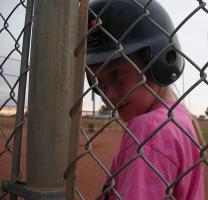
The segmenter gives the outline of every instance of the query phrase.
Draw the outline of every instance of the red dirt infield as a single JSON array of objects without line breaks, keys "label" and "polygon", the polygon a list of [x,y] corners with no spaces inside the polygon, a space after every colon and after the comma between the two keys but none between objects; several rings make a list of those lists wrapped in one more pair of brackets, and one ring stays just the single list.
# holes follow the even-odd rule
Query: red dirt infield
[{"label": "red dirt infield", "polygon": [[[98,196],[102,189],[103,183],[106,175],[102,169],[98,166],[97,162],[92,159],[88,154],[78,161],[77,165],[76,176],[76,185],[86,200],[90,200],[94,199]],[[120,142],[121,132],[116,131],[116,133],[108,132],[107,134],[106,132],[99,135],[92,144],[92,151],[101,162],[104,163],[105,167],[109,168],[111,161],[116,150]],[[12,154],[8,151],[0,155],[0,181],[6,180],[10,180],[12,158]],[[20,165],[22,179],[20,180],[25,181],[26,171],[26,125],[25,123],[23,131],[21,153],[21,167]],[[4,132],[8,138],[12,131],[12,128],[14,128],[14,118],[0,118],[0,127]],[[2,132],[0,132],[0,153],[6,150],[6,140],[3,136]],[[84,147],[86,142],[81,135],[80,138],[79,153],[85,152]],[[11,151],[12,147],[13,140],[9,144]],[[91,137],[94,133],[90,133],[87,137]],[[0,189],[0,198],[3,192]]]},{"label": "red dirt infield", "polygon": [[[88,154],[79,160],[77,164],[76,177],[76,185],[79,190],[83,196],[87,200],[91,200],[96,199],[99,195],[102,189],[106,174],[105,173],[94,159]],[[92,144],[92,150],[96,157],[104,164],[106,168],[109,168],[112,159],[120,143],[120,139],[123,131],[112,131],[108,130],[101,134],[96,137]],[[12,157],[11,152],[7,151],[0,156],[0,181],[6,180],[10,180],[11,165]],[[5,148],[6,141],[3,136],[2,129],[6,135],[10,134],[14,125],[14,118],[0,118],[0,154]],[[22,180],[25,181],[26,161],[26,125],[25,123],[23,131],[22,145],[21,164],[21,168]],[[84,148],[86,143],[82,136],[80,138],[79,153],[84,152]],[[92,137],[94,133],[90,133],[87,137]],[[0,189],[0,198],[2,193]],[[76,197],[77,200],[80,198]],[[206,178],[208,179],[208,175]]]}]

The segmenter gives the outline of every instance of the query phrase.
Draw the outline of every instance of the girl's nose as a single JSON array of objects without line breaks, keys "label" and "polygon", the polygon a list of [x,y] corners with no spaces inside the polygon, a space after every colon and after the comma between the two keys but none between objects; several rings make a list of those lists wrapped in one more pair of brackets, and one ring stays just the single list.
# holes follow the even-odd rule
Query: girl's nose
[{"label": "girl's nose", "polygon": [[115,105],[117,102],[118,90],[117,92],[116,88],[113,87],[108,85],[108,86],[105,87],[105,89],[104,93],[111,102],[112,103]]}]

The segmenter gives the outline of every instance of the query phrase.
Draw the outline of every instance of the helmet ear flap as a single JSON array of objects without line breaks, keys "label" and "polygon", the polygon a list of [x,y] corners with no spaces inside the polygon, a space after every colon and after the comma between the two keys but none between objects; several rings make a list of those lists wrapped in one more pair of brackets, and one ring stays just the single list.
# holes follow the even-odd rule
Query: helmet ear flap
[{"label": "helmet ear flap", "polygon": [[[184,60],[182,56],[174,49],[172,48],[168,48],[166,51],[161,54],[158,58],[152,65],[150,69],[150,72],[152,80],[157,84],[161,86],[167,86],[171,84],[177,80],[179,78],[183,71],[184,67]],[[182,62],[182,66],[181,64]]]}]

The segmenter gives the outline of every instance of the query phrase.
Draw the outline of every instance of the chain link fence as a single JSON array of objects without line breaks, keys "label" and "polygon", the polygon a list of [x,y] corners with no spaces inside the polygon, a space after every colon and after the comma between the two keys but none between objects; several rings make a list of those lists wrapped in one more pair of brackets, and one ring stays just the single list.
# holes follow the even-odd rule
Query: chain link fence
[{"label": "chain link fence", "polygon": [[[91,162],[94,162],[107,178],[109,183],[107,187],[103,189],[101,193],[97,195],[96,199],[105,199],[107,194],[113,193],[115,199],[123,199],[121,194],[116,189],[115,179],[118,174],[123,172],[127,168],[134,162],[139,159],[143,160],[145,165],[149,167],[165,185],[164,195],[163,199],[176,199],[173,194],[174,188],[190,173],[200,165],[204,164],[207,165],[208,161],[206,156],[208,147],[208,145],[198,143],[194,137],[187,131],[183,128],[183,124],[179,124],[174,117],[174,109],[191,93],[198,88],[200,84],[208,84],[206,70],[208,66],[207,58],[203,66],[200,66],[181,50],[174,48],[193,68],[189,70],[195,70],[198,75],[198,80],[193,82],[191,86],[182,94],[180,96],[176,102],[170,107],[150,88],[146,82],[146,77],[144,77],[140,83],[136,85],[115,105],[112,104],[99,87],[98,82],[99,82],[97,76],[101,74],[103,70],[99,70],[99,72],[93,73],[90,68],[86,65],[86,71],[92,78],[93,85],[84,93],[81,99],[84,99],[85,95],[93,89],[97,90],[104,101],[108,103],[112,109],[112,118],[91,136],[87,130],[81,127],[81,134],[85,142],[84,146],[85,148],[69,166],[65,174],[66,179],[70,173],[73,173],[73,166],[78,165],[87,157],[91,157]],[[191,142],[198,150],[199,154],[199,159],[190,166],[184,171],[179,174],[171,183],[167,179],[145,155],[144,150],[148,142],[152,141],[157,134],[159,134],[161,129],[169,123],[173,123]],[[122,102],[124,102],[133,92],[137,88],[142,85],[145,86],[147,90],[159,100],[167,110],[167,118],[159,125],[157,129],[153,131],[143,140],[139,140],[135,135],[118,116],[117,109]],[[178,24],[173,32],[169,34],[158,24],[151,17],[148,9],[153,1],[147,1],[146,5],[142,6],[137,0],[134,0],[136,6],[144,8],[144,14],[132,23],[132,24],[118,40],[102,26],[102,16],[108,9],[113,1],[109,0],[105,5],[102,10],[97,13],[93,10],[88,10],[94,17],[93,24],[83,39],[85,39],[98,30],[110,40],[117,48],[105,61],[101,68],[104,68],[111,60],[114,55],[119,54],[134,67],[136,66],[123,51],[122,42],[135,27],[141,22],[143,18],[147,18],[152,21],[152,26],[156,26],[162,33],[168,37],[170,42],[176,33],[180,32],[184,25],[190,21],[199,11],[208,14],[208,12],[205,1],[197,1],[197,6]],[[118,169],[112,173],[111,173],[103,160],[102,156],[99,157],[96,153],[96,142],[103,132],[111,123],[115,123],[122,128],[125,133],[131,138],[132,144],[136,145],[137,153]],[[87,199],[84,187],[79,187],[79,183],[75,184],[76,198],[79,199]],[[145,72],[154,63],[155,59],[154,59],[145,67],[144,71],[138,71],[142,76]],[[160,55],[164,49],[168,48],[171,42],[161,50],[156,57]],[[112,140],[109,136],[108,141]],[[88,167],[86,164],[86,171]]]},{"label": "chain link fence", "polygon": [[[208,66],[208,60],[202,67],[196,63],[187,55],[178,49],[174,49],[185,58],[186,62],[189,62],[198,75],[198,80],[193,83],[178,99],[173,106],[169,107],[166,104],[146,83],[145,79],[134,88],[123,98],[121,102],[127,98],[135,89],[141,85],[145,85],[148,91],[158,99],[168,111],[167,119],[154,131],[141,141],[136,138],[134,132],[130,131],[124,122],[118,117],[117,110],[119,104],[113,105],[98,87],[98,81],[96,76],[86,65],[86,72],[90,73],[94,78],[95,82],[91,87],[86,90],[72,108],[70,113],[72,118],[76,117],[77,106],[94,87],[99,91],[100,95],[112,106],[112,117],[98,126],[94,132],[89,134],[89,127],[80,126],[80,142],[83,147],[79,152],[75,159],[69,164],[63,178],[67,179],[71,176],[73,180],[75,173],[80,173],[75,166],[81,164],[84,159],[89,158],[88,163],[84,168],[86,172],[90,171],[89,163],[93,163],[100,170],[103,177],[107,176],[111,184],[105,190],[96,192],[97,196],[90,197],[82,191],[84,187],[79,187],[78,181],[72,188],[66,190],[74,189],[76,193],[75,199],[101,199],[106,193],[113,192],[117,199],[123,199],[115,187],[115,177],[137,159],[142,159],[156,175],[165,185],[166,189],[164,199],[176,199],[172,193],[174,187],[198,166],[203,163],[208,164],[206,156],[208,145],[201,145],[184,129],[182,124],[178,124],[173,115],[174,109],[193,91],[202,84],[208,84],[206,70]],[[21,153],[21,147],[26,148],[24,143],[22,147],[22,137],[26,137],[26,132],[23,131],[23,126],[26,125],[25,112],[25,100],[27,80],[27,76],[29,68],[30,35],[32,20],[33,0],[23,0],[17,1],[11,1],[10,7],[0,10],[0,39],[1,47],[6,48],[5,51],[1,51],[0,58],[0,82],[1,86],[0,91],[0,115],[0,182],[1,180],[0,200],[8,199],[10,194],[10,199],[15,199],[19,196],[24,196],[26,191],[22,191],[22,187],[13,187],[12,183],[19,185],[25,185],[25,168],[23,167],[26,163],[21,163],[21,159],[26,156]],[[150,140],[155,137],[164,126],[169,123],[174,123],[184,134],[199,151],[199,160],[179,175],[173,182],[169,182],[145,156],[142,151]],[[115,123],[121,132],[126,132],[137,147],[137,154],[123,166],[113,174],[108,170],[110,157],[104,161],[101,154],[97,150],[96,141],[105,140],[107,134],[107,144],[102,145],[112,144],[111,138],[112,134],[105,133],[106,129]],[[128,56],[122,52],[122,41],[128,34],[140,21],[139,19],[124,34],[119,42],[108,32],[102,26],[101,16],[103,12],[108,9],[113,0],[109,0],[101,12],[94,14],[96,21],[94,25],[82,39],[75,51],[75,55],[82,51],[83,44],[89,34],[98,29],[108,36],[119,48],[113,53],[121,53],[124,59],[128,61]],[[159,25],[153,22],[153,26],[157,26],[161,32],[171,39],[184,25],[200,11],[208,14],[207,6],[204,1],[196,0],[198,5],[176,28],[171,34],[167,34]],[[25,14],[25,23],[17,27],[15,24],[19,13]],[[144,17],[149,17],[148,8],[153,1],[149,0],[144,8]],[[84,178],[90,181],[100,179],[93,179],[89,173],[86,177],[82,176],[81,178],[85,183],[84,188],[88,186]],[[4,116],[8,114],[13,115],[13,118],[6,119]],[[10,44],[5,44],[5,38],[8,38]],[[11,130],[8,126],[8,122],[13,125]],[[11,66],[16,70],[14,75],[12,72]],[[136,5],[140,7],[142,6],[135,0]],[[3,5],[7,0],[0,2]],[[3,182],[6,180],[11,180],[11,182]],[[107,64],[111,58],[105,61]],[[5,165],[8,166],[5,172]],[[116,138],[120,140],[120,135]],[[11,112],[10,107],[14,108]],[[78,149],[78,145],[74,148]],[[151,67],[151,63],[148,67],[147,68]]]},{"label": "chain link fence", "polygon": [[[26,156],[21,153],[22,137],[25,137],[26,133],[23,133],[23,127],[25,124],[25,120],[24,116],[26,111],[25,100],[27,77],[29,66],[28,62],[29,58],[30,33],[32,18],[32,10],[31,1],[19,0],[21,1],[1,1],[0,18],[0,41],[1,45],[0,62],[0,86],[1,84],[0,98],[0,169],[1,181],[6,180],[10,180],[14,183],[19,183],[25,180],[25,163],[21,163],[21,157]],[[9,196],[6,191],[0,190],[0,200],[7,199]],[[10,195],[10,199],[16,199],[15,195]],[[0,186],[4,187],[2,181]]]}]

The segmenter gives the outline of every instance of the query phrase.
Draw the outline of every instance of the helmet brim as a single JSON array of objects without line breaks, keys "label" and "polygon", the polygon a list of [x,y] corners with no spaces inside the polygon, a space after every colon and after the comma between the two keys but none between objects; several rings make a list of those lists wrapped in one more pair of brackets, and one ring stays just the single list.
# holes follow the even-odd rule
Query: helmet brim
[{"label": "helmet brim", "polygon": [[[110,49],[104,49],[101,51],[95,51],[95,49],[93,49],[93,52],[88,51],[87,54],[86,58],[86,62],[88,66],[94,65],[98,65],[102,64],[108,60],[108,59],[113,60],[117,59],[121,57],[122,57],[122,53],[127,55],[127,56],[135,52],[137,52],[143,49],[144,48],[149,48],[151,49],[150,54],[151,54],[150,57],[155,56],[155,49],[157,49],[157,53],[158,52],[167,45],[168,38],[162,37],[163,36],[159,36],[157,37],[149,38],[145,40],[137,42],[126,43],[122,44],[123,49],[120,51],[117,49],[108,50]],[[154,47],[154,48],[151,47],[155,46]]]},{"label": "helmet brim", "polygon": [[86,58],[86,62],[88,66],[95,65],[97,65],[102,64],[110,59],[110,60],[114,60],[122,57],[122,53],[128,55],[135,52],[140,50],[148,46],[145,42],[138,42],[140,43],[124,44],[123,46],[123,50],[119,51],[117,49],[111,50],[107,49],[100,52],[92,53],[88,52]]}]

